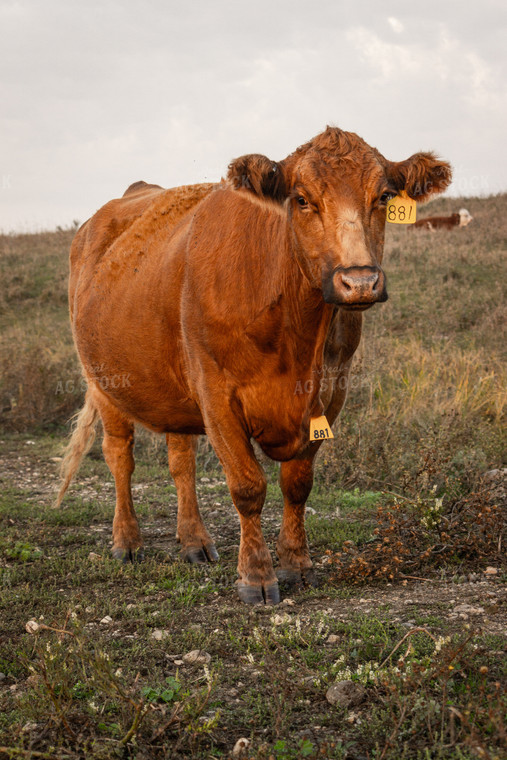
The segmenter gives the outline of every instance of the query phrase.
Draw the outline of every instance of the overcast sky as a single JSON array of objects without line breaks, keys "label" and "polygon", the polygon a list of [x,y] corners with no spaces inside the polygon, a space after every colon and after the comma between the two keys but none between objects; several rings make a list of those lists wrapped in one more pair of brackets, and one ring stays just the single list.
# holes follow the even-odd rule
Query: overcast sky
[{"label": "overcast sky", "polygon": [[418,150],[433,150],[452,162],[456,174],[450,195],[485,195],[507,190],[506,134],[507,130],[507,3],[503,0],[482,0],[471,5],[452,0],[389,3],[330,0],[258,0],[251,2],[224,0],[0,0],[0,231],[30,230],[82,222],[107,200],[120,196],[129,184],[140,179],[168,186],[221,178],[231,158],[254,151],[279,160],[330,124],[359,134],[391,160],[402,160]]}]

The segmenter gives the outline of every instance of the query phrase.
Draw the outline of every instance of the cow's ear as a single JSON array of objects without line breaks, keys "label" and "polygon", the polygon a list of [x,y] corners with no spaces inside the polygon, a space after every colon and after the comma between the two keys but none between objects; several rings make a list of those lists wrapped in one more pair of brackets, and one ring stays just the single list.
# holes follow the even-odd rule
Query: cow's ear
[{"label": "cow's ear", "polygon": [[248,154],[234,160],[229,164],[227,178],[235,189],[248,191],[260,197],[269,198],[281,203],[285,200],[287,195],[284,177],[281,165],[261,154]]},{"label": "cow's ear", "polygon": [[398,191],[404,190],[408,196],[418,201],[425,201],[433,195],[443,192],[449,185],[452,179],[452,170],[450,164],[437,158],[433,153],[416,153],[405,161],[399,162],[389,162],[387,169],[388,176]]}]

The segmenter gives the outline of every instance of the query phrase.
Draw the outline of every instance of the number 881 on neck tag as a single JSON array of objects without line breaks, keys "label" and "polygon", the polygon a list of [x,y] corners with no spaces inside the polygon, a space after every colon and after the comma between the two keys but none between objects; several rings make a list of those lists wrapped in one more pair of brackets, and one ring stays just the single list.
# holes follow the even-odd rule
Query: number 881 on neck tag
[{"label": "number 881 on neck tag", "polygon": [[410,198],[403,193],[394,197],[387,205],[386,214],[386,220],[391,223],[398,224],[413,224],[416,220],[416,201]]},{"label": "number 881 on neck tag", "polygon": [[321,415],[320,417],[310,419],[310,441],[316,441],[329,439],[333,439],[334,437],[332,430],[326,417]]}]

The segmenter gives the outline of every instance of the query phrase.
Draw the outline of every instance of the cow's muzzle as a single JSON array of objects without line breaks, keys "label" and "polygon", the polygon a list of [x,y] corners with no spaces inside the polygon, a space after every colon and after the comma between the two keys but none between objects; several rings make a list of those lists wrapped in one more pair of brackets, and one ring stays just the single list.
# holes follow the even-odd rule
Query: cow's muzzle
[{"label": "cow's muzzle", "polygon": [[387,300],[386,279],[384,273],[380,267],[360,266],[346,268],[339,266],[334,269],[328,277],[323,280],[323,297],[326,302],[354,310],[364,310],[378,302],[383,302]]}]

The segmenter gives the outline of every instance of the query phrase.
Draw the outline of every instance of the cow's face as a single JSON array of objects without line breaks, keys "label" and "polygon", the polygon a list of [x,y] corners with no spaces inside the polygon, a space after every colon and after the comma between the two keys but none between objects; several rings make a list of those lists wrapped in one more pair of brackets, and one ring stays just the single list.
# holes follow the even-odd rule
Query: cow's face
[{"label": "cow's face", "polygon": [[473,219],[473,218],[470,213],[466,209],[462,208],[459,212],[459,226],[464,227],[468,225]]},{"label": "cow's face", "polygon": [[412,198],[424,200],[447,187],[451,178],[450,166],[429,154],[416,154],[406,161],[396,163],[388,161],[356,135],[329,128],[279,164],[259,155],[245,156],[230,164],[228,177],[237,188],[243,188],[261,197],[270,198],[286,207],[293,252],[303,273],[313,287],[321,289],[325,301],[349,310],[364,310],[387,299],[386,280],[381,267],[387,203],[403,189]]}]

